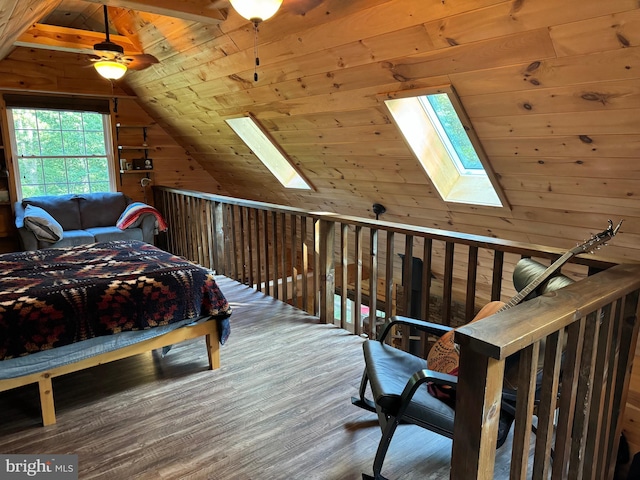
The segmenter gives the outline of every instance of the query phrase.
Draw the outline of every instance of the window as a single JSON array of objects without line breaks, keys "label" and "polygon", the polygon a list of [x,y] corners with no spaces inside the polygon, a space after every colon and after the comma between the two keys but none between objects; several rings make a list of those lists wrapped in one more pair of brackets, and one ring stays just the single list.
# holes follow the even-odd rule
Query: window
[{"label": "window", "polygon": [[297,170],[283,152],[273,141],[253,117],[238,117],[240,118],[228,119],[226,122],[285,188],[311,190],[312,188],[310,185]]},{"label": "window", "polygon": [[13,128],[13,147],[14,151],[18,194],[19,198],[46,195],[58,195],[70,193],[86,193],[115,190],[113,174],[110,164],[111,141],[108,115],[96,112],[22,108],[9,108],[9,123]]},{"label": "window", "polygon": [[506,204],[504,198],[484,156],[481,146],[476,138],[457,98],[452,88],[441,88],[432,93],[400,98],[385,99],[385,103],[395,122],[402,132],[409,146],[432,181],[444,201],[497,207],[501,207]]}]

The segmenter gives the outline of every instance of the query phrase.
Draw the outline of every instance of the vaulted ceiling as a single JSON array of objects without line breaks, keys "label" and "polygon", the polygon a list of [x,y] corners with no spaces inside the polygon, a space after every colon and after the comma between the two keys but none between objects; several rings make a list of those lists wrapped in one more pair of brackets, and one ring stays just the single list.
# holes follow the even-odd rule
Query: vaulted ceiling
[{"label": "vaulted ceiling", "polygon": [[[129,51],[154,55],[160,62],[140,71],[130,71],[118,84],[136,95],[144,107],[232,196],[373,218],[371,207],[376,201],[388,207],[383,219],[565,248],[606,227],[606,220],[626,218],[622,230],[605,256],[640,261],[640,9],[638,0],[286,0],[280,11],[260,26],[258,37],[259,79],[254,81],[254,32],[251,24],[237,14],[226,0],[107,0],[101,2],[74,0],[2,0],[0,14],[0,58],[15,55],[15,49],[51,49],[68,51],[68,63],[88,63],[84,50],[103,29],[102,2],[110,5],[111,34],[119,35]],[[455,88],[510,203],[505,209],[443,203],[390,119],[381,99],[394,92],[449,84]],[[315,192],[286,191],[223,121],[247,113],[253,114],[314,185]]]}]

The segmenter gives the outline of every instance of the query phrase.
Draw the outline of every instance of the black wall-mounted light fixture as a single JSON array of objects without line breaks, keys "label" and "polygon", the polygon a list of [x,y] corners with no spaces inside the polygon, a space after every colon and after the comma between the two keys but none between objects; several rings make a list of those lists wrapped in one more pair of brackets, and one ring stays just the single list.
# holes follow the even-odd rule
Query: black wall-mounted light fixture
[{"label": "black wall-mounted light fixture", "polygon": [[380,215],[386,212],[386,208],[381,204],[377,203],[374,203],[372,207],[373,211],[376,216],[376,220],[378,220]]}]

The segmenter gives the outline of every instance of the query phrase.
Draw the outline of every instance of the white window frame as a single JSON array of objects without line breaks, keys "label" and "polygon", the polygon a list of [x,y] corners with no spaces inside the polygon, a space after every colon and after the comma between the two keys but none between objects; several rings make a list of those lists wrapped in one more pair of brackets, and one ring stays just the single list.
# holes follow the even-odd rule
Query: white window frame
[{"label": "white window frame", "polygon": [[[6,107],[7,120],[11,146],[12,158],[14,159],[12,168],[15,180],[16,197],[19,202],[23,199],[22,184],[20,179],[19,158],[21,158],[17,151],[13,110],[53,110],[62,112],[79,111],[70,109],[43,108],[23,106],[19,107]],[[107,160],[109,180],[109,191],[113,192],[117,191],[117,185],[116,174],[114,166],[114,156],[112,131],[110,115],[102,112],[93,112],[102,115],[103,128],[105,145],[105,156]],[[79,157],[86,158],[91,156],[85,155],[69,155],[65,158],[70,158]],[[43,155],[35,158],[54,158],[56,157]]]},{"label": "white window frame", "polygon": [[288,189],[296,189],[308,191],[314,191],[315,189],[311,183],[302,173],[289,158],[282,148],[275,142],[268,133],[256,119],[250,115],[233,118],[225,120],[229,126],[249,148],[253,153],[265,166],[279,182],[284,187]]},{"label": "white window frame", "polygon": [[[397,92],[380,97],[403,136],[405,141],[431,181],[443,201],[501,208],[509,208],[508,202],[490,165],[487,157],[454,89],[450,86]],[[481,163],[484,170],[471,170],[464,168],[455,150],[431,106],[425,97],[429,95],[446,93]]]}]

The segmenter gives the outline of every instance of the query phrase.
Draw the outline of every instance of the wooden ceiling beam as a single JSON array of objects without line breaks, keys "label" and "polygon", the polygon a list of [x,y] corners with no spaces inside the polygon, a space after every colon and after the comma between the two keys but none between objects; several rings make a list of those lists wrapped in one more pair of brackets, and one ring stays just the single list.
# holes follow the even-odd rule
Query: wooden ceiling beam
[{"label": "wooden ceiling beam", "polygon": [[[15,41],[14,45],[25,47],[77,53],[87,53],[89,54],[94,52],[93,45],[105,41],[105,34],[100,32],[96,32],[49,25],[41,24],[34,24],[29,28]],[[110,35],[110,40],[115,43],[123,47],[125,55],[134,55],[143,53],[126,37],[117,35]]]},{"label": "wooden ceiling beam", "polygon": [[181,1],[169,0],[85,0],[93,3],[106,4],[113,7],[121,7],[137,11],[172,17],[184,20],[209,24],[221,24],[227,17],[227,8],[221,8],[230,6],[228,1],[214,0],[185,0]]},{"label": "wooden ceiling beam", "polygon": [[0,43],[0,59],[4,59],[14,48],[14,42],[23,32],[29,25],[39,20],[50,13],[61,3],[61,0],[15,0],[11,1],[4,1],[0,13],[0,38],[3,40]]}]

